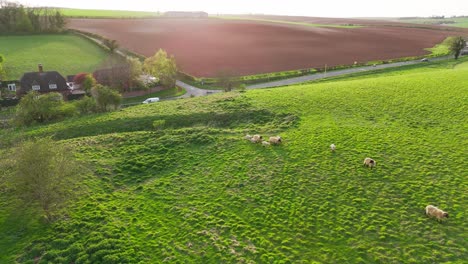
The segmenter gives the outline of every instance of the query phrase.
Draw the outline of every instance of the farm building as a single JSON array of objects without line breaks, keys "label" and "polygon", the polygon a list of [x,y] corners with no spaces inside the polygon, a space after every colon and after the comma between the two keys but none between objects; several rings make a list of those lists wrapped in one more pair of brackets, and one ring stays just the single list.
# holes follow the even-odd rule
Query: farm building
[{"label": "farm building", "polygon": [[52,71],[44,72],[42,65],[39,65],[38,72],[29,72],[24,74],[20,80],[20,89],[16,91],[19,96],[23,95],[33,90],[42,93],[54,92],[58,92],[65,96],[67,96],[70,92],[69,88],[64,77],[56,71]]},{"label": "farm building", "polygon": [[174,11],[169,11],[164,13],[164,17],[183,18],[206,18],[208,17],[208,13],[200,11],[201,12],[192,12]]}]

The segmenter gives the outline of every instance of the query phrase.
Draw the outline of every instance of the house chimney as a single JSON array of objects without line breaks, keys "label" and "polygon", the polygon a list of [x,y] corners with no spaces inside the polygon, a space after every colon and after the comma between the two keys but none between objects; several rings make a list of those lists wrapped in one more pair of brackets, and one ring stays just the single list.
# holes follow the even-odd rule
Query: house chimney
[{"label": "house chimney", "polygon": [[42,64],[38,64],[38,69],[39,73],[42,73],[43,71],[43,65]]}]

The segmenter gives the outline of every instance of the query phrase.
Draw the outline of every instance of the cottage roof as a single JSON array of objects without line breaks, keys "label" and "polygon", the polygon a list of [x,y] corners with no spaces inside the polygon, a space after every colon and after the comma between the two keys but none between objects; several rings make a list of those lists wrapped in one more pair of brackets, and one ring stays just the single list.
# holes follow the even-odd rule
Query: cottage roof
[{"label": "cottage roof", "polygon": [[[63,76],[56,71],[49,71],[47,72],[29,72],[24,74],[20,81],[22,91],[27,92],[31,90],[33,85],[40,85],[40,92],[63,91],[69,90],[67,85],[66,81]],[[56,88],[51,89],[50,86],[56,84]]]}]

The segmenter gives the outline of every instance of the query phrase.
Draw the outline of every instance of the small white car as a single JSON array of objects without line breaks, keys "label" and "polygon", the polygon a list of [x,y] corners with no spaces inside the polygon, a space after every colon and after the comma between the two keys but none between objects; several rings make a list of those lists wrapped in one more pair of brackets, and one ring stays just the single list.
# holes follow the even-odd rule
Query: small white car
[{"label": "small white car", "polygon": [[429,62],[429,59],[428,58],[425,58],[421,59],[421,62]]},{"label": "small white car", "polygon": [[153,98],[148,98],[144,101],[141,103],[146,104],[157,102],[160,100],[159,97],[155,97]]}]

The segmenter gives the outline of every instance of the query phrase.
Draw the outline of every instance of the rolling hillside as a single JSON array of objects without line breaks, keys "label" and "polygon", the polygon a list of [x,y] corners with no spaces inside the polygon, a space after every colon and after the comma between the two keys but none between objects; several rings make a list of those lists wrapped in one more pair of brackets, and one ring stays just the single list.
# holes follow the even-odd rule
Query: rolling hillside
[{"label": "rolling hillside", "polygon": [[[449,63],[442,66],[381,73],[377,75],[242,93],[230,93],[130,107],[117,112],[69,120],[59,123],[20,130],[0,130],[0,155],[7,156],[13,143],[22,138],[50,135],[59,142],[74,147],[78,159],[88,164],[89,171],[84,173],[82,187],[87,194],[69,208],[66,217],[49,226],[43,225],[35,212],[18,212],[5,184],[0,184],[0,262],[45,263],[357,263],[461,263],[468,258],[467,247],[467,126],[468,68],[466,62],[462,64]],[[267,136],[281,135],[285,143],[280,146],[263,147],[244,140],[244,135],[257,133]],[[440,223],[425,216],[424,209],[430,203],[450,213],[448,221]],[[362,161],[366,156],[377,160],[377,169],[363,168]],[[328,147],[332,142],[338,146],[333,154]]]}]

